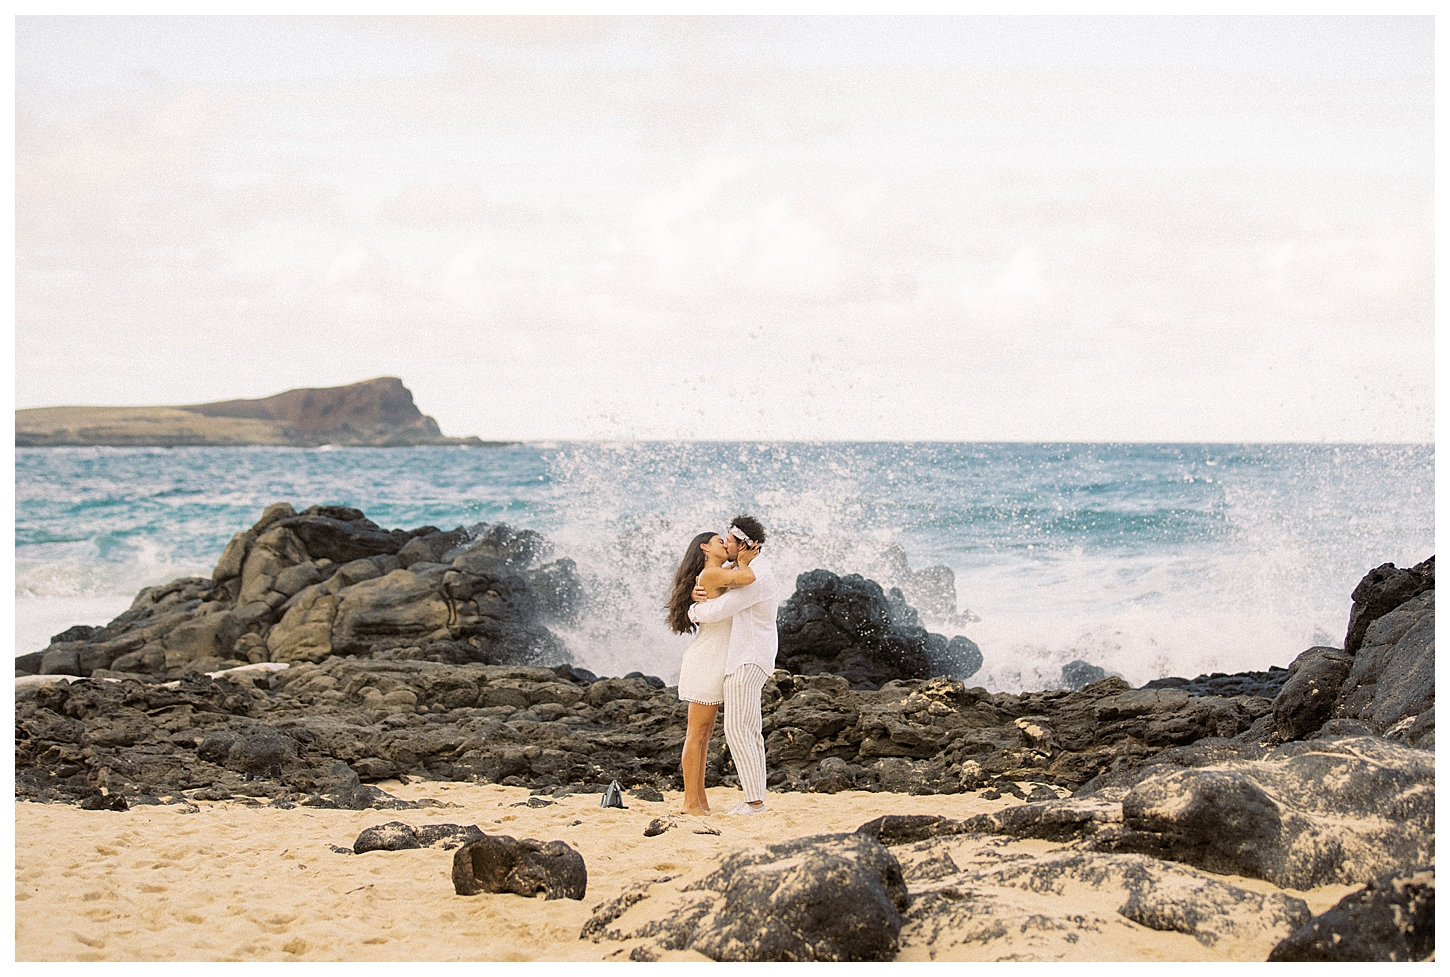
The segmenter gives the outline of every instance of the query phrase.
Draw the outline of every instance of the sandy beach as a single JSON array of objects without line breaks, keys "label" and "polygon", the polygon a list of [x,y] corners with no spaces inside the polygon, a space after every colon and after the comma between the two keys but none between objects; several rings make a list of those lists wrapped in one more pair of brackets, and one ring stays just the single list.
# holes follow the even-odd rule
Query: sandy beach
[{"label": "sandy beach", "polygon": [[[654,838],[642,836],[651,819],[678,811],[679,795],[666,792],[663,804],[628,798],[629,810],[601,809],[595,794],[570,795],[539,809],[524,806],[528,790],[494,785],[384,782],[382,786],[403,799],[436,798],[437,809],[388,812],[269,808],[240,801],[200,802],[192,814],[181,806],[141,806],[125,812],[89,812],[65,805],[16,803],[16,956],[19,961],[202,961],[579,960],[628,959],[629,942],[580,940],[579,933],[594,907],[641,880],[669,874],[685,885],[736,849],[819,833],[849,831],[882,814],[940,814],[962,817],[1018,803],[1009,796],[993,802],[973,795],[921,796],[850,791],[834,795],[792,793],[771,795],[771,814],[748,818],[720,814],[739,794],[723,787],[709,791],[715,812],[706,819],[680,818],[677,826]],[[390,821],[477,824],[489,833],[567,841],[583,855],[590,875],[585,900],[529,900],[513,895],[457,896],[450,881],[453,851],[437,849],[343,854],[363,829]],[[1111,893],[1094,894],[1019,894],[1048,913],[1094,912],[1108,922],[1091,940],[1044,943],[1036,932],[955,946],[935,956],[962,959],[1263,960],[1275,939],[1222,941],[1211,949],[1185,934],[1152,930],[1115,915]],[[963,839],[957,842],[957,863],[969,864],[972,846],[995,846],[995,857],[1032,857],[1057,847],[1046,842]],[[1318,914],[1352,887],[1328,886],[1298,895]],[[929,941],[903,930],[901,960],[932,959]],[[1235,886],[1262,892],[1283,891],[1261,881],[1221,876]],[[663,958],[705,960],[698,953],[679,952]],[[707,824],[719,835],[694,832]]]}]

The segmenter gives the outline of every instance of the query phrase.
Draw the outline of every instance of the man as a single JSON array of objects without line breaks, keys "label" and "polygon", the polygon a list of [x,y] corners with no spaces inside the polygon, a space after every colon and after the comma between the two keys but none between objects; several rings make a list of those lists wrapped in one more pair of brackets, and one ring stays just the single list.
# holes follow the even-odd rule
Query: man
[{"label": "man", "polygon": [[[756,580],[707,602],[698,586],[688,615],[697,625],[731,618],[732,625],[725,667],[724,698],[726,738],[746,799],[727,814],[756,814],[765,811],[766,757],[762,733],[761,694],[765,682],[774,669],[778,645],[776,622],[778,587],[769,561],[758,555],[748,562]],[[748,515],[735,516],[725,534],[726,553],[731,561],[737,561],[742,549],[758,551],[765,540],[765,530],[758,520]]]}]

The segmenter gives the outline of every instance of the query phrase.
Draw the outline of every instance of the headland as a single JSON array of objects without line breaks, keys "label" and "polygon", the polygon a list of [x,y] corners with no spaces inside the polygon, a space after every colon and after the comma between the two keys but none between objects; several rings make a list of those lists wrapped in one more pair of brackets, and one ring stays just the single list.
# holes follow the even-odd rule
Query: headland
[{"label": "headland", "polygon": [[16,447],[106,446],[117,447],[247,446],[256,445],[314,447],[326,444],[367,447],[401,447],[427,445],[479,447],[500,446],[510,442],[486,442],[476,437],[444,437],[436,421],[420,411],[400,378],[382,377],[338,387],[293,389],[267,398],[234,400],[183,406],[65,406],[16,410]]}]

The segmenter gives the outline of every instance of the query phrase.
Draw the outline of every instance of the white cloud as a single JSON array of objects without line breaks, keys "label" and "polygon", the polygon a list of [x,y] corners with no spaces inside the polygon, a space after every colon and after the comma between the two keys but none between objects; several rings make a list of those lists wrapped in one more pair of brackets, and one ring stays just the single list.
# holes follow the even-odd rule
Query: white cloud
[{"label": "white cloud", "polygon": [[326,278],[329,283],[336,284],[355,278],[368,264],[370,255],[367,249],[358,241],[346,241],[340,248],[328,266]]},{"label": "white cloud", "polygon": [[994,291],[1004,295],[1014,297],[1024,297],[1033,295],[1042,290],[1043,282],[1038,266],[1038,256],[1035,248],[1024,247],[1016,253],[994,282]]},{"label": "white cloud", "polygon": [[[1433,80],[1423,56],[1429,25],[1245,23],[1200,34],[1171,19],[1085,25],[1102,51],[1050,18],[1039,22],[790,20],[742,19],[677,29],[673,22],[308,22],[321,63],[302,71],[240,70],[284,21],[228,26],[133,23],[102,46],[90,22],[22,21],[17,32],[16,238],[17,398],[21,407],[61,402],[190,402],[398,373],[448,431],[493,437],[656,436],[1035,438],[1430,438],[1433,433]],[[713,369],[725,347],[752,361],[757,379],[741,386]],[[173,63],[159,55],[183,34],[197,47]],[[226,71],[197,66],[232,51]]]},{"label": "white cloud", "polygon": [[[841,258],[829,234],[787,197],[775,194],[781,186],[743,157],[706,158],[691,175],[671,188],[645,197],[634,209],[632,233],[613,238],[610,268],[625,275],[618,287],[660,288],[680,296],[704,293],[736,300],[786,298],[826,300],[835,297],[842,283]],[[635,271],[644,282],[630,280],[631,262],[645,265]]]}]

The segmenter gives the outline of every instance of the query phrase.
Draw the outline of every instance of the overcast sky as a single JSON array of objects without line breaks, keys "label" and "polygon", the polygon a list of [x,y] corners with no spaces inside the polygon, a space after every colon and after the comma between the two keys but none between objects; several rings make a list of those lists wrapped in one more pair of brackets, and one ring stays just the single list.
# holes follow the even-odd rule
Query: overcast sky
[{"label": "overcast sky", "polygon": [[514,439],[1433,440],[1433,23],[1430,18],[843,18],[369,19],[20,17],[16,27],[16,406],[191,403],[399,375],[448,434]]}]

